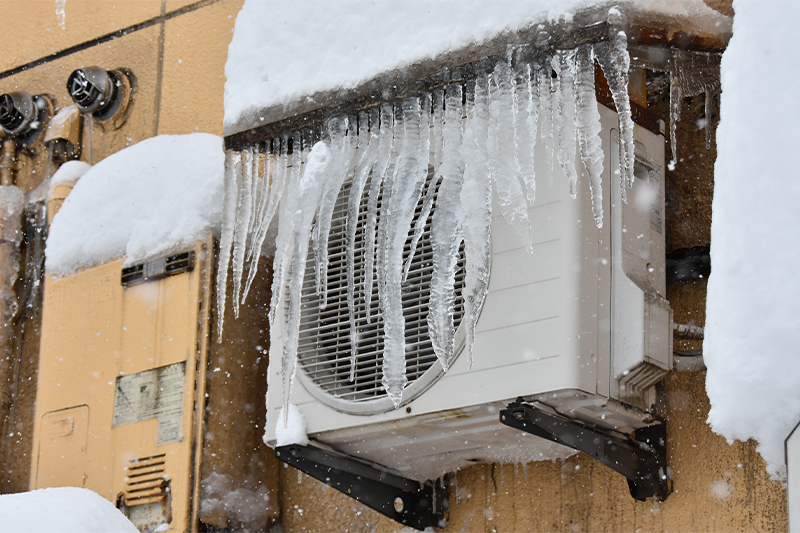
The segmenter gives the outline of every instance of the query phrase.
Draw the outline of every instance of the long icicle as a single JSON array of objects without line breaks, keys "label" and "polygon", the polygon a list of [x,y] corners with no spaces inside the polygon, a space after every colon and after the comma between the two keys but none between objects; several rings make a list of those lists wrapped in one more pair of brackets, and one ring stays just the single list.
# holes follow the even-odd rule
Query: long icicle
[{"label": "long icicle", "polygon": [[286,331],[281,368],[282,380],[284,427],[288,424],[288,406],[296,370],[297,351],[300,325],[302,287],[305,274],[309,243],[308,237],[319,205],[323,185],[331,165],[332,155],[326,143],[318,142],[314,146],[308,156],[302,176],[297,186],[298,192],[297,208],[292,215],[293,219],[292,239],[293,243],[291,271],[289,281],[289,304],[287,310]]},{"label": "long icicle", "polygon": [[234,230],[240,183],[240,169],[241,157],[240,153],[230,150],[226,151],[224,177],[223,217],[220,242],[219,259],[216,284],[217,288],[217,336],[218,342],[222,343],[227,286],[227,280],[234,234]]},{"label": "long icicle", "polygon": [[327,307],[328,257],[328,243],[333,213],[337,199],[343,183],[347,175],[356,146],[354,124],[346,117],[334,117],[329,119],[324,127],[330,139],[331,161],[328,169],[329,174],[322,185],[320,204],[313,233],[313,238],[315,261],[315,275],[317,295],[321,295],[321,308]]},{"label": "long icicle", "polygon": [[242,180],[240,185],[233,241],[233,292],[232,299],[234,315],[238,319],[242,276],[252,210],[252,194],[253,168],[252,164],[253,148],[244,150],[242,157]]},{"label": "long icicle", "polygon": [[576,76],[575,81],[577,117],[576,127],[577,127],[581,158],[588,173],[592,199],[593,213],[597,227],[601,228],[603,224],[602,183],[603,161],[604,157],[600,138],[601,126],[595,91],[594,68],[594,53],[591,45],[586,44],[578,47],[576,54]]},{"label": "long icicle", "polygon": [[347,300],[350,328],[351,360],[349,380],[354,382],[358,344],[358,333],[355,312],[355,259],[356,237],[361,201],[367,180],[378,158],[379,138],[379,110],[375,108],[368,112],[360,112],[359,120],[358,148],[361,152],[361,156],[356,166],[349,194],[346,227],[347,279]]},{"label": "long icicle", "polygon": [[634,142],[634,126],[629,96],[629,81],[630,59],[627,47],[627,37],[624,31],[617,31],[611,37],[609,42],[594,45],[595,54],[606,78],[618,114],[619,124],[619,147],[620,161],[619,166],[621,195],[623,202],[627,203],[627,188],[632,187],[634,178],[635,147]]},{"label": "long icicle", "polygon": [[378,158],[371,176],[364,235],[365,265],[364,293],[366,317],[367,322],[371,322],[371,315],[373,284],[375,277],[375,263],[378,255],[376,247],[376,232],[378,217],[378,205],[383,185],[390,170],[392,158],[395,153],[394,133],[395,129],[394,120],[394,110],[391,104],[385,103],[381,106],[380,117],[380,136],[378,152]]},{"label": "long icicle", "polygon": [[[464,216],[464,209],[460,200],[462,191],[464,164],[460,150],[462,145],[462,88],[460,84],[452,84],[447,87],[442,162],[439,173],[442,181],[437,197],[437,207],[433,214],[431,229],[431,240],[433,255],[433,271],[430,284],[430,295],[427,319],[430,339],[436,355],[444,370],[448,370],[454,356],[455,344],[454,312],[455,306],[455,280],[458,263],[459,250],[463,237],[462,223]],[[435,179],[428,186],[435,189]]]},{"label": "long icicle", "polygon": [[262,248],[273,219],[275,215],[284,192],[287,170],[287,153],[286,155],[288,137],[281,139],[277,138],[273,140],[274,152],[270,159],[271,163],[268,168],[272,169],[270,175],[264,177],[271,180],[264,211],[258,232],[254,238],[254,254],[251,259],[248,277],[242,298],[243,302],[248,294],[256,275]]},{"label": "long icicle", "polygon": [[559,114],[561,118],[559,122],[559,142],[558,159],[563,171],[568,178],[570,195],[574,200],[577,196],[577,184],[578,178],[576,166],[577,144],[575,91],[574,87],[576,71],[574,50],[557,53],[560,63],[560,76],[561,106]]},{"label": "long icicle", "polygon": [[462,293],[464,301],[464,317],[462,321],[466,328],[466,345],[470,369],[472,365],[476,325],[487,292],[490,269],[492,182],[487,166],[487,134],[489,115],[488,93],[485,78],[478,78],[475,86],[473,103],[468,116],[461,150],[465,165],[461,202],[469,216],[465,216],[463,227],[466,262],[465,284]]}]

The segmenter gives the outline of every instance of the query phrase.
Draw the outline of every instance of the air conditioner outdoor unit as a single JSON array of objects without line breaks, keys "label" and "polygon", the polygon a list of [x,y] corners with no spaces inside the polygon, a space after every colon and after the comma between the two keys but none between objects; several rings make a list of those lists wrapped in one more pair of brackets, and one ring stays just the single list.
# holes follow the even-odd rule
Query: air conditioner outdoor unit
[{"label": "air conditioner outdoor unit", "polygon": [[[443,473],[479,461],[531,461],[558,453],[559,446],[499,423],[499,411],[519,397],[561,417],[623,435],[654,423],[655,386],[672,366],[670,311],[665,297],[664,245],[664,137],[637,124],[635,179],[626,203],[620,201],[618,119],[616,112],[599,105],[602,125],[604,225],[599,230],[594,221],[588,178],[580,176],[576,199],[570,198],[568,181],[556,164],[551,183],[540,178],[535,203],[528,210],[535,245],[531,255],[497,209],[493,209],[490,287],[478,322],[472,366],[463,352],[444,373],[427,337],[427,282],[430,278],[431,246],[423,235],[404,295],[408,382],[397,410],[381,386],[381,325],[359,319],[360,352],[354,380],[350,381],[350,347],[345,275],[344,230],[348,185],[341,190],[330,235],[330,258],[327,307],[321,308],[313,289],[313,266],[307,268],[303,296],[297,378],[289,400],[302,412],[310,442],[384,466],[416,480],[435,479]],[[279,307],[271,350],[266,441],[274,447],[282,400],[280,367],[285,325],[284,309]],[[536,146],[537,176],[547,176],[541,143]],[[462,352],[465,334],[460,327],[457,337]]]}]

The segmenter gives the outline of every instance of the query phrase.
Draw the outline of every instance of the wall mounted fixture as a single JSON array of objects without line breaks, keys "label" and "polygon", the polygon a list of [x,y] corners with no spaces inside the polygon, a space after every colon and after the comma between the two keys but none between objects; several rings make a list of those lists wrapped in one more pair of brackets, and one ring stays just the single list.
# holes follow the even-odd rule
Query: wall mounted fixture
[{"label": "wall mounted fixture", "polygon": [[113,130],[122,126],[128,117],[136,84],[135,75],[128,69],[122,68],[109,71],[97,66],[92,66],[78,69],[72,72],[67,81],[67,89],[71,97],[82,113],[89,114],[97,121],[109,124]]},{"label": "wall mounted fixture", "polygon": [[75,104],[62,109],[52,118],[48,124],[44,139],[45,144],[49,146],[51,151],[51,158],[54,163],[61,164],[67,161],[79,159],[81,151],[81,131],[83,122],[80,111]]},{"label": "wall mounted fixture", "polygon": [[32,96],[26,92],[21,91],[3,94],[0,98],[0,126],[6,134],[12,137],[19,145],[28,147],[36,143],[50,118],[53,114],[53,104],[51,99],[44,95]]}]

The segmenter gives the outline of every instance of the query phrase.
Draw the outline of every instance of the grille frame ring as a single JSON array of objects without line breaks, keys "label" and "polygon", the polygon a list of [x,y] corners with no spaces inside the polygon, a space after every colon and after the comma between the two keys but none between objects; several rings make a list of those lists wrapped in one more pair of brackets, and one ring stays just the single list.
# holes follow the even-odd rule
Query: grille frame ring
[{"label": "grille frame ring", "polygon": [[[350,415],[374,415],[392,412],[409,404],[433,386],[445,373],[440,361],[433,355],[433,362],[415,378],[410,379],[404,390],[400,404],[396,407],[381,386],[380,395],[370,399],[354,399],[341,397],[328,390],[309,374],[300,353],[298,353],[297,370],[296,377],[307,391],[317,400],[338,412]],[[462,242],[459,274],[457,274],[457,285],[456,306],[458,315],[454,343],[454,354],[452,362],[455,362],[463,351],[466,343],[466,329],[462,322],[464,301],[458,279],[461,278],[462,285],[466,269],[466,262]],[[348,196],[352,177],[348,176],[339,194],[337,203]],[[428,228],[418,245],[415,260],[420,257],[424,239],[429,241]],[[313,253],[310,249],[305,275],[307,279],[312,268]],[[420,299],[420,304],[427,305],[429,301],[429,295]],[[304,287],[302,307],[306,307],[307,294]],[[426,187],[434,181],[431,168]],[[382,350],[377,358],[378,367],[382,366]],[[365,188],[362,198],[362,205],[366,200],[368,188]],[[382,327],[377,329],[378,337],[383,337]],[[376,296],[373,296],[372,307],[376,307]],[[358,294],[358,280],[359,270],[356,271],[357,283],[356,289]],[[347,314],[346,304],[340,305]],[[331,307],[330,297],[327,306]],[[364,214],[360,210],[359,217]],[[417,208],[421,206],[422,198]],[[427,320],[424,325],[427,329]],[[435,204],[431,216],[435,210]],[[329,258],[331,253],[329,248]]]}]

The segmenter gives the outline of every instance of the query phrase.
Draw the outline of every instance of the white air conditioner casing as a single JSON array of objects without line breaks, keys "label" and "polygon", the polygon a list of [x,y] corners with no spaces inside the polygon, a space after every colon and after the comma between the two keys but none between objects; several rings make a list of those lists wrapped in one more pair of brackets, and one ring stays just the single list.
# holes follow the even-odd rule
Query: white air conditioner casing
[{"label": "white air conditioner casing", "polygon": [[[401,407],[368,414],[349,413],[319,399],[322,390],[304,377],[300,367],[289,399],[304,416],[309,438],[352,456],[374,462],[423,480],[438,469],[442,472],[480,460],[497,460],[497,451],[519,445],[558,446],[500,424],[497,411],[518,397],[549,406],[562,415],[625,433],[654,421],[648,411],[654,401],[654,386],[672,366],[670,312],[665,296],[664,201],[664,138],[636,124],[636,178],[625,205],[620,199],[618,171],[618,119],[616,113],[600,104],[602,146],[605,156],[602,183],[603,227],[598,229],[594,220],[589,182],[580,159],[576,162],[580,175],[576,200],[569,196],[569,183],[556,162],[550,187],[541,143],[536,148],[537,193],[534,205],[528,209],[534,245],[531,256],[495,204],[492,214],[491,278],[485,303],[478,322],[472,368],[463,352],[445,374],[437,361]],[[282,401],[280,366],[285,317],[279,309],[268,378],[266,441],[275,445],[275,430]]]}]

